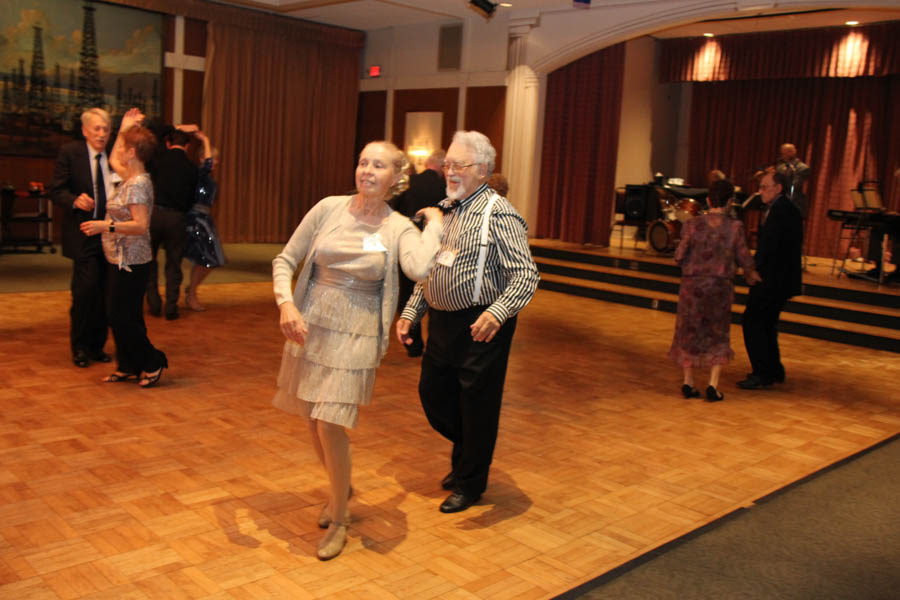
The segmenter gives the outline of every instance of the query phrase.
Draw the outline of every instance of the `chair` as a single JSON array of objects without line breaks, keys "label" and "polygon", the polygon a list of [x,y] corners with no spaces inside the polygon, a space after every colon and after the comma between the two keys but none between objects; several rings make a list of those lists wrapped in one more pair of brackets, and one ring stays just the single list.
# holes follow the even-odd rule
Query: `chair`
[{"label": "chair", "polygon": [[[865,196],[866,189],[854,189],[850,191],[854,207],[854,212],[853,216],[842,221],[839,234],[834,246],[831,274],[837,270],[838,276],[846,272],[845,266],[849,257],[850,249],[855,246],[862,246],[861,242],[865,233],[871,230],[871,226],[865,217],[872,211],[867,209],[867,202]],[[837,257],[840,253],[840,247],[845,240],[847,245],[843,255],[840,268],[836,268]]]},{"label": "chair", "polygon": [[[645,224],[644,209],[646,201],[636,202],[636,197],[647,193],[642,190],[637,190],[634,188],[643,188],[646,186],[628,186],[615,189],[615,208],[614,213],[617,215],[622,215],[622,218],[615,220],[610,230],[610,239],[616,227],[620,227],[620,233],[619,248],[622,249],[624,245],[624,234],[626,226],[632,226],[639,227]],[[637,248],[638,242],[637,235],[633,240],[633,247]],[[640,210],[636,209],[640,204]]]}]

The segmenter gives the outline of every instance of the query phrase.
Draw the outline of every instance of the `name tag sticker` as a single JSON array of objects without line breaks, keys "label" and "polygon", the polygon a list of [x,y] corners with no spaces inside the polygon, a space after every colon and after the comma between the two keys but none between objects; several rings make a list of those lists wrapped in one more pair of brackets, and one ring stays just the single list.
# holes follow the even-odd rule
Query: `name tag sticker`
[{"label": "name tag sticker", "polygon": [[387,248],[382,244],[380,233],[374,233],[363,238],[363,251],[369,251],[386,252]]},{"label": "name tag sticker", "polygon": [[455,260],[456,252],[445,250],[440,253],[437,259],[437,263],[442,265],[448,267],[452,266]]}]

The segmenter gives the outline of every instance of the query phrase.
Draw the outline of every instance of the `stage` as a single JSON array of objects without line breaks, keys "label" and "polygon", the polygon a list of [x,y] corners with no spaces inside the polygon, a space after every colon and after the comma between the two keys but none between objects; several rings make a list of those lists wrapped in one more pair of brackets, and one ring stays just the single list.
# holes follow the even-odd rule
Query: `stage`
[{"label": "stage", "polygon": [[547,598],[555,596],[900,432],[900,411],[895,392],[900,370],[896,353],[788,334],[780,336],[787,383],[765,391],[742,391],[734,384],[749,370],[739,327],[731,327],[736,357],[721,376],[726,401],[715,404],[680,397],[680,371],[665,359],[675,320],[671,313],[541,289],[521,315],[511,355],[497,449],[488,490],[477,507],[449,516],[436,510],[446,494],[438,483],[449,467],[449,445],[428,427],[416,394],[419,363],[393,343],[379,371],[372,406],[362,409],[359,427],[350,434],[355,458],[349,544],[339,557],[325,564],[315,559],[316,519],[326,495],[326,477],[307,441],[306,425],[270,406],[282,343],[270,282],[241,282],[204,285],[202,299],[209,310],[170,321],[147,317],[151,340],[168,354],[170,365],[157,389],[99,382],[112,366],[73,367],[68,347],[68,291],[0,293],[0,356],[4,385],[0,392],[0,598]]}]

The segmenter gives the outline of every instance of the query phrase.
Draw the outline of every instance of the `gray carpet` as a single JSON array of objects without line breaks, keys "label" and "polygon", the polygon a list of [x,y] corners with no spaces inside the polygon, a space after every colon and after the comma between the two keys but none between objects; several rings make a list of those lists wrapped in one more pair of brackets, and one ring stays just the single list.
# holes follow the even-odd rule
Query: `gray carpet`
[{"label": "gray carpet", "polygon": [[900,439],[896,435],[892,440],[785,489],[692,534],[563,595],[558,598],[589,600],[699,600],[704,599],[841,600],[884,600],[900,598]]}]

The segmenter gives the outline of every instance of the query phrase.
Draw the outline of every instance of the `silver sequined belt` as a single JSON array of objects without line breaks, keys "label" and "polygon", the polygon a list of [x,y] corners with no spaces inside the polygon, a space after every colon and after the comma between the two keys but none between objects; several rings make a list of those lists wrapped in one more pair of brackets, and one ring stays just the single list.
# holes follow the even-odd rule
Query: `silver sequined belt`
[{"label": "silver sequined belt", "polygon": [[365,280],[354,277],[340,270],[323,267],[314,264],[311,277],[311,280],[316,283],[330,286],[349,289],[360,292],[372,294],[376,294],[380,292],[383,286],[383,280]]}]

